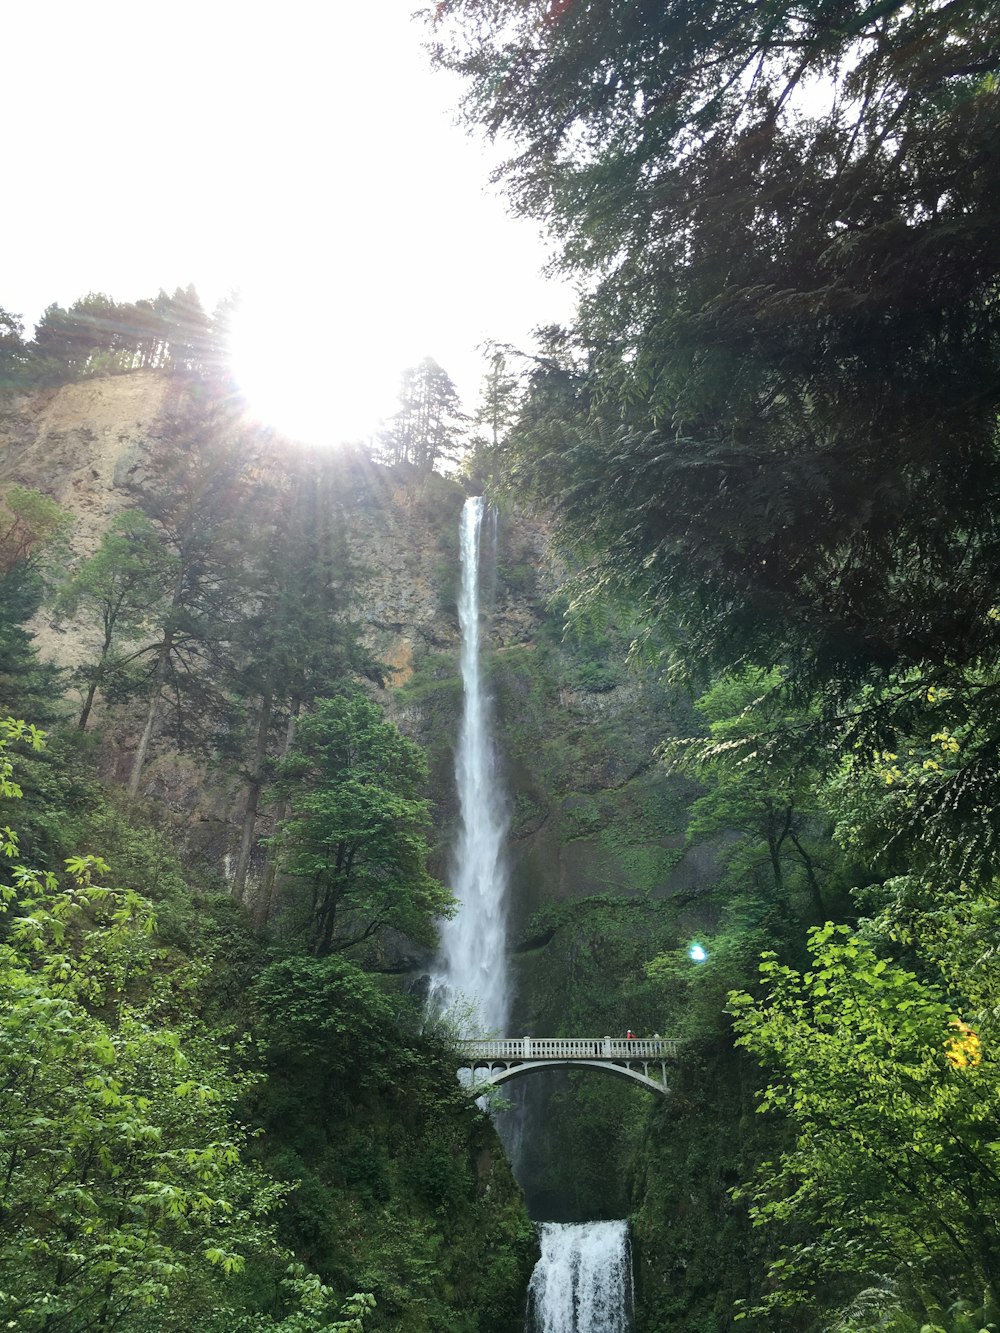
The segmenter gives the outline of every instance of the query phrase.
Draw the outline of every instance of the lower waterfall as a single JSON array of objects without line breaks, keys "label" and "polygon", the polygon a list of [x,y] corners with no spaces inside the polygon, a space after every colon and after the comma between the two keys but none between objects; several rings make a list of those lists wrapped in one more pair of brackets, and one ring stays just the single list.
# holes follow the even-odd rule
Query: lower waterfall
[{"label": "lower waterfall", "polygon": [[540,1223],[541,1256],[530,1282],[524,1333],[629,1333],[633,1326],[633,1285],[627,1223],[623,1221],[603,1221],[578,1224]]}]

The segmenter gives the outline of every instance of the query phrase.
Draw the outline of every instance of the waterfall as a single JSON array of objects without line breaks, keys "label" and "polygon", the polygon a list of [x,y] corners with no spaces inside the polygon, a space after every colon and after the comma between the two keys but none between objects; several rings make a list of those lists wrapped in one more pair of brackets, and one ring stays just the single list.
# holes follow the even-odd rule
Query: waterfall
[{"label": "waterfall", "polygon": [[632,1327],[633,1298],[631,1264],[627,1225],[623,1220],[577,1224],[541,1223],[539,1229],[542,1254],[530,1281],[525,1333],[627,1333]]},{"label": "waterfall", "polygon": [[505,913],[507,882],[503,851],[508,822],[502,798],[493,743],[491,701],[483,682],[480,659],[480,544],[486,510],[482,496],[466,499],[461,518],[461,587],[458,610],[462,638],[461,667],[464,701],[455,765],[460,825],[454,860],[452,886],[459,903],[457,914],[441,924],[439,965],[431,980],[431,1007],[451,1013],[468,1036],[478,1032],[504,1034],[509,1014]]},{"label": "waterfall", "polygon": [[[482,678],[480,651],[482,566],[492,575],[492,560],[481,558],[486,509],[482,497],[466,500],[461,519],[461,587],[458,610],[462,637],[461,666],[463,705],[455,765],[460,827],[453,857],[452,884],[459,906],[455,916],[441,923],[439,958],[430,979],[429,1010],[449,1015],[464,1035],[490,1034],[507,1035],[510,1001],[506,946],[507,870],[503,853],[508,824],[497,768],[491,700]],[[530,1283],[526,1329],[531,1333],[628,1333],[632,1326],[631,1262],[625,1222],[593,1222],[579,1225],[539,1224],[542,1255]],[[524,1128],[516,1108],[503,1114],[498,1127],[510,1157],[517,1158],[517,1139]]]}]

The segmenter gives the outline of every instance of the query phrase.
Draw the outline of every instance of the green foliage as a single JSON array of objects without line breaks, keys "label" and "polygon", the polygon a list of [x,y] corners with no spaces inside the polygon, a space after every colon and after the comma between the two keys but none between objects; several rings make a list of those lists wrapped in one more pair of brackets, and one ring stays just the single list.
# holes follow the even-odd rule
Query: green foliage
[{"label": "green foliage", "polygon": [[480,401],[472,418],[470,446],[469,471],[481,473],[489,471],[491,455],[506,437],[516,417],[520,399],[520,385],[518,376],[512,372],[508,362],[508,350],[492,344],[484,349],[488,365],[481,384]]},{"label": "green foliage", "polygon": [[0,703],[5,711],[27,714],[46,724],[56,716],[59,673],[53,666],[39,663],[25,623],[38,611],[45,597],[54,562],[62,552],[62,545],[72,519],[48,497],[37,491],[21,486],[10,486],[0,496]]},{"label": "green foliage", "polygon": [[98,689],[113,687],[114,680],[144,649],[123,654],[120,646],[131,645],[144,638],[156,640],[180,558],[168,550],[157,528],[139,511],[126,511],[114,518],[97,551],[81,564],[61,590],[56,601],[57,612],[98,621],[102,634],[97,660],[76,673],[87,690],[78,725],[84,730]]},{"label": "green foliage", "polygon": [[162,718],[167,721],[177,746],[206,750],[228,708],[224,687],[232,650],[232,629],[248,594],[241,532],[248,516],[251,474],[261,444],[238,419],[227,385],[214,383],[195,391],[179,392],[158,425],[159,439],[150,451],[142,477],[129,486],[136,501],[159,534],[155,558],[169,566],[173,576],[150,624],[151,634],[141,655],[143,674],[133,684],[146,706],[145,724],[134,757],[127,789],[137,796],[154,735]]},{"label": "green foliage", "polygon": [[958,1280],[995,1291],[1000,1259],[995,1240],[1000,1198],[994,1106],[998,1071],[988,1046],[973,1053],[942,992],[877,953],[847,928],[828,925],[810,931],[811,968],[801,974],[766,954],[760,969],[766,992],[759,1001],[745,993],[732,996],[739,1043],[776,1072],[763,1097],[762,1110],[779,1112],[791,1121],[795,1143],[779,1160],[762,1165],[749,1192],[755,1223],[779,1229],[780,1250],[769,1271],[774,1287],[765,1308],[808,1304],[827,1283],[847,1292],[881,1273],[902,1271],[914,1285],[947,1290]]},{"label": "green foliage", "polygon": [[[232,1073],[216,1040],[194,1020],[179,1026],[164,1020],[188,985],[182,972],[165,970],[150,937],[156,925],[148,901],[132,891],[107,888],[97,880],[108,872],[101,858],[84,854],[67,860],[67,880],[14,865],[9,886],[0,886],[0,912],[7,917],[0,952],[0,1169],[4,1225],[0,1251],[0,1316],[22,1329],[78,1331],[101,1323],[141,1328],[144,1310],[213,1280],[212,1272],[239,1273],[248,1251],[275,1250],[267,1215],[277,1206],[283,1190],[243,1157],[246,1135],[234,1118],[236,1102],[253,1079]],[[37,748],[42,739],[34,729],[6,720],[4,745],[24,739]],[[5,755],[2,782],[6,797],[19,796]],[[8,830],[6,856],[17,856],[16,841]],[[163,1313],[161,1328],[182,1328]]]},{"label": "green foliage", "polygon": [[396,1011],[375,980],[341,955],[320,958],[292,958],[269,965],[254,986],[252,994],[263,1018],[271,1051],[282,1050],[283,1058],[321,1065],[332,1080],[350,1079],[351,1083],[363,1085],[369,1072],[375,1077],[391,1059],[396,1044]]},{"label": "green foliage", "polygon": [[67,532],[72,523],[72,518],[47,496],[38,491],[18,485],[7,487],[0,498],[0,569],[5,573],[15,566],[30,561],[34,556],[36,566],[40,555]]},{"label": "green foliage", "polygon": [[991,812],[1000,782],[1000,767],[997,763],[998,718],[995,667],[986,663],[944,676],[916,671],[901,673],[881,689],[861,692],[852,724],[844,728],[843,754],[822,795],[835,819],[838,838],[853,854],[883,874],[911,872],[953,883],[964,877],[982,879],[1000,871],[1000,840]]},{"label": "green foliage", "polygon": [[829,826],[820,798],[820,775],[828,755],[808,752],[810,728],[816,713],[815,703],[797,707],[786,695],[781,671],[746,668],[739,674],[720,677],[695,703],[708,723],[708,738],[667,740],[659,751],[669,767],[696,775],[706,790],[692,804],[687,839],[698,843],[721,833],[741,835],[725,852],[729,891],[749,898],[755,891],[787,913],[792,909],[793,895],[809,904],[798,913],[822,916],[826,910],[822,883],[836,867],[836,857],[830,854]]},{"label": "green foliage", "polygon": [[420,750],[384,718],[380,708],[359,692],[321,701],[299,723],[294,750],[280,766],[279,792],[290,801],[290,813],[278,833],[282,867],[287,874],[305,881],[310,893],[309,922],[312,950],[320,955],[377,941],[390,928],[429,943],[433,938],[433,920],[450,909],[451,896],[426,870],[428,805],[421,795],[428,772]]},{"label": "green foliage", "polygon": [[268,966],[254,988],[255,1026],[269,1080],[255,1099],[255,1114],[265,1130],[261,1146],[274,1172],[297,1180],[282,1221],[325,1281],[341,1292],[356,1282],[375,1294],[378,1305],[370,1327],[425,1333],[448,1327],[462,1333],[503,1333],[518,1323],[535,1247],[534,1235],[489,1123],[455,1079],[455,1059],[432,1038],[418,1036],[416,1016],[402,999],[341,955],[322,958],[288,958]]},{"label": "green foliage", "polygon": [[64,309],[55,303],[47,307],[36,327],[33,341],[28,345],[18,367],[17,382],[24,387],[92,376],[123,373],[141,369],[159,369],[186,372],[217,373],[221,364],[227,310],[224,304],[211,319],[204,311],[194,287],[176,288],[172,296],[162,289],[156,297],[129,303],[117,302],[103,293],[90,292]]},{"label": "green foliage", "polygon": [[[652,1100],[627,1163],[637,1305],[644,1327],[656,1329],[684,1328],[701,1333],[719,1333],[732,1329],[735,1304],[757,1294],[768,1257],[767,1236],[751,1227],[744,1208],[732,1200],[731,1192],[755,1167],[782,1147],[781,1126],[754,1115],[755,1076],[750,1059],[718,1040],[719,1010],[710,1015],[706,1005],[699,1030],[685,1027],[692,1039],[670,1071],[670,1098]],[[767,1333],[776,1326],[770,1318],[758,1326]]]},{"label": "green foliage", "polygon": [[874,1333],[878,1330],[885,1330],[889,1333],[992,1333],[1000,1319],[1000,1306],[988,1294],[983,1302],[958,1299],[945,1308],[923,1293],[903,1290],[897,1282],[885,1281],[860,1293],[833,1326],[833,1333]]},{"label": "green foliage", "polygon": [[783,661],[796,679],[822,681],[838,691],[899,662],[970,663],[979,655],[997,580],[999,463],[996,444],[999,251],[989,241],[997,168],[988,148],[997,136],[995,0],[958,7],[930,4],[760,5],[720,12],[715,2],[556,5],[544,14],[515,0],[448,0],[427,10],[436,58],[465,78],[469,120],[516,145],[501,173],[519,209],[549,222],[561,242],[564,267],[588,284],[575,331],[550,343],[528,372],[527,399],[502,468],[513,491],[560,510],[562,525],[582,550],[591,587],[624,586],[640,601],[689,672]]},{"label": "green foliage", "polygon": [[[225,741],[219,741],[218,759],[239,765],[247,788],[239,846],[232,878],[234,897],[243,901],[249,883],[259,806],[274,777],[274,754],[286,757],[300,709],[356,673],[381,682],[381,668],[359,642],[357,626],[348,618],[360,595],[362,572],[350,554],[347,525],[338,497],[352,478],[357,460],[348,455],[336,466],[329,460],[289,460],[270,486],[258,487],[254,499],[253,536],[243,535],[243,596],[236,612],[232,646],[225,665],[232,723]],[[255,915],[265,921],[270,910],[276,866],[271,852],[256,890]],[[278,823],[286,812],[279,806]]]},{"label": "green foliage", "polygon": [[45,596],[45,582],[40,572],[29,563],[19,563],[0,576],[0,704],[4,709],[26,713],[47,724],[60,715],[59,687],[61,672],[51,664],[40,662],[32,642],[33,636],[24,625],[39,609]]},{"label": "green foliage", "polygon": [[24,327],[20,317],[0,308],[0,390],[7,390],[16,386],[20,379],[26,358],[26,351],[23,337]]},{"label": "green foliage", "polygon": [[521,962],[528,976],[533,1002],[532,1026],[541,1034],[601,1036],[623,1032],[629,1027],[639,1032],[668,1031],[658,997],[646,984],[645,963],[655,954],[657,944],[675,936],[674,909],[668,904],[610,894],[551,904],[533,918],[526,935],[541,946],[532,958]]},{"label": "green foliage", "polygon": [[731,1021],[726,1011],[728,996],[735,988],[753,983],[761,954],[775,936],[768,924],[737,919],[701,938],[705,941],[707,957],[701,962],[693,962],[688,952],[690,941],[686,938],[679,946],[654,954],[645,965],[645,974],[663,1022],[662,1030],[687,1042],[694,1059],[706,1046],[723,1050],[729,1045]]}]

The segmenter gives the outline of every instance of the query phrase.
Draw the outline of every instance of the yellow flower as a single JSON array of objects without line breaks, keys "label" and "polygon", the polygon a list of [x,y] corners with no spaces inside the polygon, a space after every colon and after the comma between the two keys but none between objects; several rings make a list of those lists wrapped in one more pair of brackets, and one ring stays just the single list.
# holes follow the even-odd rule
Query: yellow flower
[{"label": "yellow flower", "polygon": [[945,1043],[945,1056],[955,1068],[965,1068],[979,1065],[982,1059],[981,1042],[978,1034],[967,1024],[956,1017],[950,1020],[950,1026],[956,1029],[959,1035],[949,1038]]}]

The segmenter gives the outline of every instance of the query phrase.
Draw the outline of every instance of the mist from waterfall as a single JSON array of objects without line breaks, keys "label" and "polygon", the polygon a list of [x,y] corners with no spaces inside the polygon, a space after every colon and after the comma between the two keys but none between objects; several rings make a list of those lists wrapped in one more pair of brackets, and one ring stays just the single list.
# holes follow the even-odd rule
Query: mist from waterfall
[{"label": "mist from waterfall", "polygon": [[526,1333],[629,1333],[632,1327],[633,1293],[631,1257],[626,1221],[603,1221],[578,1224],[541,1223],[538,1229],[542,1253],[530,1281],[525,1328]]},{"label": "mist from waterfall", "polygon": [[509,1017],[510,1001],[506,947],[506,911],[507,875],[503,848],[508,828],[492,736],[492,705],[483,681],[480,658],[482,536],[487,513],[483,497],[467,498],[460,518],[461,586],[458,608],[462,635],[461,672],[464,698],[455,769],[459,810],[459,833],[455,849],[451,885],[460,905],[455,916],[441,924],[438,966],[431,978],[430,1003],[433,1009],[452,1015],[467,1035],[504,1034]]}]

